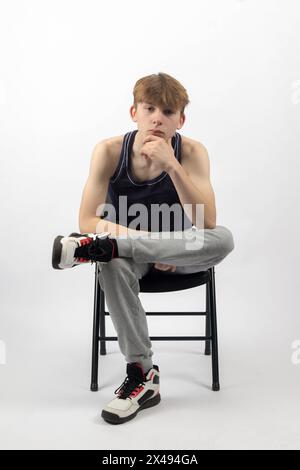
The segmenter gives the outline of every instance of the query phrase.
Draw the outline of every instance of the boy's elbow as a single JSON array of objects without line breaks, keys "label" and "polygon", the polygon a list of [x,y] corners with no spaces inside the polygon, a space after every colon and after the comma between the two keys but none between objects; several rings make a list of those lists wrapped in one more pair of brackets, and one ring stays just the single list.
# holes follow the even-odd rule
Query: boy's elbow
[{"label": "boy's elbow", "polygon": [[87,233],[89,232],[88,228],[88,224],[86,220],[80,219],[79,222],[79,229],[80,233]]}]

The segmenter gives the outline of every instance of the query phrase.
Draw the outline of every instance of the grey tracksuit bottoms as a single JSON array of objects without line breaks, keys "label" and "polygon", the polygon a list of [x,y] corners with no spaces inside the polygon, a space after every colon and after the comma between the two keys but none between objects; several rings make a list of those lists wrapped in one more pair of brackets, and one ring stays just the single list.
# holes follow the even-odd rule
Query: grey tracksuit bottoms
[{"label": "grey tracksuit bottoms", "polygon": [[139,298],[139,279],[148,273],[155,262],[159,262],[178,266],[174,273],[169,272],[165,275],[183,274],[204,271],[221,262],[234,248],[234,242],[232,234],[229,229],[223,226],[217,226],[213,229],[198,229],[194,226],[181,232],[160,232],[128,237],[120,236],[116,238],[118,246],[119,256],[106,264],[99,264],[99,279],[100,285],[104,292],[109,313],[118,337],[118,341],[121,352],[125,357],[126,362],[140,362],[146,372],[152,367],[152,344],[149,336],[146,315]]}]

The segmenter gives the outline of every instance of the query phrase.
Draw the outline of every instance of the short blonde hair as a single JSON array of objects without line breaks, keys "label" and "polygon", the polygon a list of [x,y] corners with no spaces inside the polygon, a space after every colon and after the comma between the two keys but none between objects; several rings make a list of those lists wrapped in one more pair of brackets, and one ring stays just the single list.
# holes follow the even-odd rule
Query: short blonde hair
[{"label": "short blonde hair", "polygon": [[135,83],[133,91],[135,109],[139,102],[148,102],[161,108],[169,107],[174,111],[180,110],[180,113],[183,114],[186,107],[190,102],[186,89],[181,84],[178,80],[165,73],[161,72],[157,74],[152,74],[141,78]]}]

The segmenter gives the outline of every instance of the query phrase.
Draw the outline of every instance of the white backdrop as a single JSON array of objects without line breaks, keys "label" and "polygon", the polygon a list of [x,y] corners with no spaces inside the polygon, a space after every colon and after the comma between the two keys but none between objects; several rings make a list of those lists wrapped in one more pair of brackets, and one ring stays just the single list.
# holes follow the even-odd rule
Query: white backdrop
[{"label": "white backdrop", "polygon": [[[141,448],[249,448],[253,447],[290,448],[298,445],[300,365],[299,275],[299,217],[297,207],[299,197],[300,47],[300,6],[298,0],[205,0],[181,2],[177,0],[129,1],[14,0],[0,3],[0,34],[1,270],[0,374],[3,416],[0,426],[1,448]],[[177,376],[178,410],[175,397],[172,406],[155,410],[113,431],[97,417],[104,401],[112,399],[113,391],[124,380],[125,364],[116,343],[109,343],[107,356],[99,359],[104,391],[93,394],[89,391],[94,269],[88,265],[60,272],[51,268],[52,243],[56,235],[78,231],[78,210],[93,148],[98,141],[136,128],[129,115],[134,83],[143,76],[163,71],[178,79],[188,91],[191,103],[186,109],[186,122],[180,133],[202,142],[208,150],[211,164],[211,176],[217,202],[217,224],[227,226],[234,235],[235,249],[216,269],[221,384],[222,390],[217,394],[203,388],[202,384],[211,385],[209,358],[196,355],[202,349],[199,343],[153,343],[154,357],[163,369],[162,382],[168,383],[170,370]],[[187,310],[203,306],[202,287],[185,292],[140,296],[146,310],[170,309]],[[177,317],[173,320],[149,318],[150,335],[194,334],[200,320]],[[184,421],[186,398],[190,395],[189,380],[203,362],[205,367],[192,393],[214,401],[212,408],[188,410],[197,418]],[[127,443],[128,431],[144,425],[153,430],[152,441],[139,432],[135,442]],[[196,433],[191,424],[201,422],[205,430],[218,419],[219,436],[213,428],[209,434]],[[181,415],[185,438],[177,441],[173,433],[178,411]],[[234,403],[218,402],[236,394],[239,413]],[[108,321],[107,334],[115,333]],[[181,377],[181,373],[188,370],[191,375]]]}]

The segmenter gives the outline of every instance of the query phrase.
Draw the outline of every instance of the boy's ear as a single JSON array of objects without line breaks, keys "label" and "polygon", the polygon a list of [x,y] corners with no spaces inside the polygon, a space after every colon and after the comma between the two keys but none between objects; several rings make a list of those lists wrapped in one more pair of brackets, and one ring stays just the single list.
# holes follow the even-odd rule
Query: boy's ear
[{"label": "boy's ear", "polygon": [[133,120],[136,121],[135,114],[136,116],[136,109],[134,105],[133,104],[130,108],[130,115]]},{"label": "boy's ear", "polygon": [[177,128],[180,129],[183,125],[185,122],[186,118],[185,114],[180,114],[180,127]]}]

